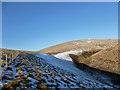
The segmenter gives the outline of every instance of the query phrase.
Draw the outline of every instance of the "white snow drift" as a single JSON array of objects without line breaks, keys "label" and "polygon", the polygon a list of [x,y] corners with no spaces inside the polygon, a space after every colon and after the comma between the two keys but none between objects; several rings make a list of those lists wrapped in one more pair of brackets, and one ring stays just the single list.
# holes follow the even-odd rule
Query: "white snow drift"
[{"label": "white snow drift", "polygon": [[67,60],[72,61],[72,60],[69,55],[70,54],[74,54],[75,55],[79,54],[83,52],[83,50],[77,50],[79,51],[75,50],[70,50],[72,51],[68,51],[54,55],[54,56],[58,58]]}]

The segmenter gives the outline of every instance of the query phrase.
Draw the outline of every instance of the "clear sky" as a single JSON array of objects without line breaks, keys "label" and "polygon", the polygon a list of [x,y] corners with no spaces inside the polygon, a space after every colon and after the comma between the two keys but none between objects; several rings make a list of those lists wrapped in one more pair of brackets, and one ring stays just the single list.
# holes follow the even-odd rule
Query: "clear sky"
[{"label": "clear sky", "polygon": [[12,3],[8,2],[10,3],[3,3],[2,6],[3,4],[2,11],[3,9],[2,17],[3,21],[2,22],[3,26],[2,32],[3,38],[2,45],[3,43],[3,48],[17,49],[22,50],[30,50],[34,51],[35,50],[39,50],[51,46],[65,42],[74,40],[87,39],[89,38],[94,39],[117,39],[118,37],[118,3],[116,2],[100,2],[95,3],[89,2],[83,2],[75,3],[71,2],[71,3],[67,2],[63,2],[59,3],[52,2],[46,3],[48,2],[35,2],[37,3],[31,2],[20,2]]}]

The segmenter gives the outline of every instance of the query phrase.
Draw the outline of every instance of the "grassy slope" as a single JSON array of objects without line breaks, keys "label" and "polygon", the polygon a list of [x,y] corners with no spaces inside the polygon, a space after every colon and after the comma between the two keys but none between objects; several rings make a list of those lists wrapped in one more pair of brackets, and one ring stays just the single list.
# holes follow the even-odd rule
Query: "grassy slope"
[{"label": "grassy slope", "polygon": [[7,53],[8,58],[11,58],[11,54],[16,55],[14,54],[20,53],[24,53],[22,52],[27,53],[37,53],[34,51],[29,51],[19,50],[7,49],[0,48],[0,58],[6,55]]},{"label": "grassy slope", "polygon": [[53,55],[59,53],[72,50],[78,50],[83,49],[81,50],[85,50],[87,51],[82,54],[78,55],[70,55],[74,61],[81,63],[83,63],[89,66],[99,69],[115,73],[120,74],[119,68],[120,64],[119,66],[120,63],[118,59],[118,40],[116,39],[93,39],[91,40],[80,40],[68,42],[61,44],[50,47],[39,51],[40,52],[51,54]]},{"label": "grassy slope", "polygon": [[80,49],[87,50],[98,49],[102,49],[107,48],[113,46],[118,43],[118,40],[116,39],[92,39],[90,40],[79,40],[67,42],[53,46],[37,51],[39,52],[46,53],[54,55],[55,54],[67,51],[74,50],[82,50]]},{"label": "grassy slope", "polygon": [[87,65],[91,67],[97,68],[98,69],[107,71],[115,73],[120,74],[120,70],[119,65],[120,67],[120,61],[118,55],[119,53],[120,55],[120,50],[118,50],[118,45],[115,45],[115,46],[105,49],[90,55],[91,56],[86,57],[84,54],[80,55],[70,55],[73,60],[73,61],[86,64]]},{"label": "grassy slope", "polygon": [[35,53],[35,51],[30,51],[18,50],[10,49],[6,49],[2,48],[2,50],[0,47],[0,51],[3,53],[16,52],[22,52],[31,53]]},{"label": "grassy slope", "polygon": [[87,59],[88,62],[89,60],[89,65],[92,67],[99,68],[97,69],[105,70],[111,72],[117,73],[120,74],[120,70],[119,65],[120,67],[120,61],[118,55],[119,53],[120,55],[120,50],[118,50],[118,45],[111,47],[107,49],[101,51],[95,54],[94,54]]},{"label": "grassy slope", "polygon": [[[116,39],[93,39],[89,40],[80,40],[68,42],[57,45],[37,51],[38,54],[38,52],[39,52],[51,54],[53,55],[56,54],[67,51],[74,50],[87,50],[87,51],[80,55],[75,56],[72,58],[73,60],[78,62],[81,63],[81,62],[86,64],[92,67],[107,71],[113,72],[115,73],[119,73],[120,75],[120,72],[118,66],[120,66],[119,64],[120,64],[118,60],[118,47],[117,43],[118,45],[118,40]],[[32,51],[13,50],[9,49],[2,49],[2,53],[6,53],[8,54],[14,52],[21,52],[32,53],[36,53],[36,52]]]}]

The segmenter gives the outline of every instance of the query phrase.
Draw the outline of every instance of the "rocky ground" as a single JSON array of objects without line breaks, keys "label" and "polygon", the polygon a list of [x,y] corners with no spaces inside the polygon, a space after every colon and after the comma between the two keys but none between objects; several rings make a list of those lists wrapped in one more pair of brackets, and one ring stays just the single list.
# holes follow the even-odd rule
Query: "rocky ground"
[{"label": "rocky ground", "polygon": [[[7,89],[5,88],[10,89],[27,88],[46,88],[115,88],[114,86],[106,84],[107,83],[102,83],[96,80],[92,80],[91,78],[88,78],[82,75],[82,73],[78,75],[78,74],[72,72],[66,69],[60,68],[62,67],[57,67],[57,66],[52,64],[48,62],[43,58],[32,54],[28,54],[22,53],[23,54],[19,54],[12,62],[10,61],[7,68],[6,69],[5,63],[3,60],[2,67],[2,79],[1,83],[2,89]],[[116,88],[118,88],[117,86]]]}]

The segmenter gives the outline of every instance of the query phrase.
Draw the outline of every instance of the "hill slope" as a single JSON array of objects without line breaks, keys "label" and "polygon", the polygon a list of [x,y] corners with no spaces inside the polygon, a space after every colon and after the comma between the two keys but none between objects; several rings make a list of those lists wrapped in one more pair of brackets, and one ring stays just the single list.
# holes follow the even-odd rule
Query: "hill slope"
[{"label": "hill slope", "polygon": [[100,51],[95,53],[95,54],[90,55],[92,56],[86,57],[82,55],[84,54],[78,55],[76,55],[70,54],[70,58],[71,57],[73,61],[86,64],[87,65],[91,67],[97,68],[98,69],[107,71],[115,73],[120,74],[120,69],[119,68],[120,64],[120,60],[119,59],[118,54],[120,54],[120,51],[118,49],[118,45],[111,47]]},{"label": "hill slope", "polygon": [[118,40],[116,39],[90,39],[86,40],[79,40],[67,42],[53,46],[37,51],[40,52],[45,53],[52,54],[52,55],[64,52],[72,50],[85,50],[100,49],[106,49],[107,48],[115,45],[118,44]]},{"label": "hill slope", "polygon": [[[0,83],[3,88],[3,90],[6,89],[12,89],[29,88],[33,88],[42,89],[44,85],[44,89],[61,88],[117,88],[120,86],[111,82],[112,79],[101,74],[99,74],[99,80],[97,76],[93,78],[92,79],[92,75],[88,74],[87,73],[82,71],[75,67],[73,62],[68,61],[64,60],[61,60],[51,55],[45,54],[44,53],[36,55],[34,54],[20,53],[14,60],[13,62],[9,63],[9,66],[8,70],[3,62],[2,67],[2,80]],[[106,82],[103,82],[103,78],[104,80]],[[117,82],[119,81],[114,81]]]},{"label": "hill slope", "polygon": [[82,63],[94,68],[96,68],[102,70],[108,71],[114,73],[120,74],[119,67],[118,69],[119,64],[118,55],[118,40],[116,39],[93,39],[89,40],[80,40],[68,42],[53,46],[39,51],[40,52],[51,54],[59,58],[68,60],[73,61],[80,63]]}]

